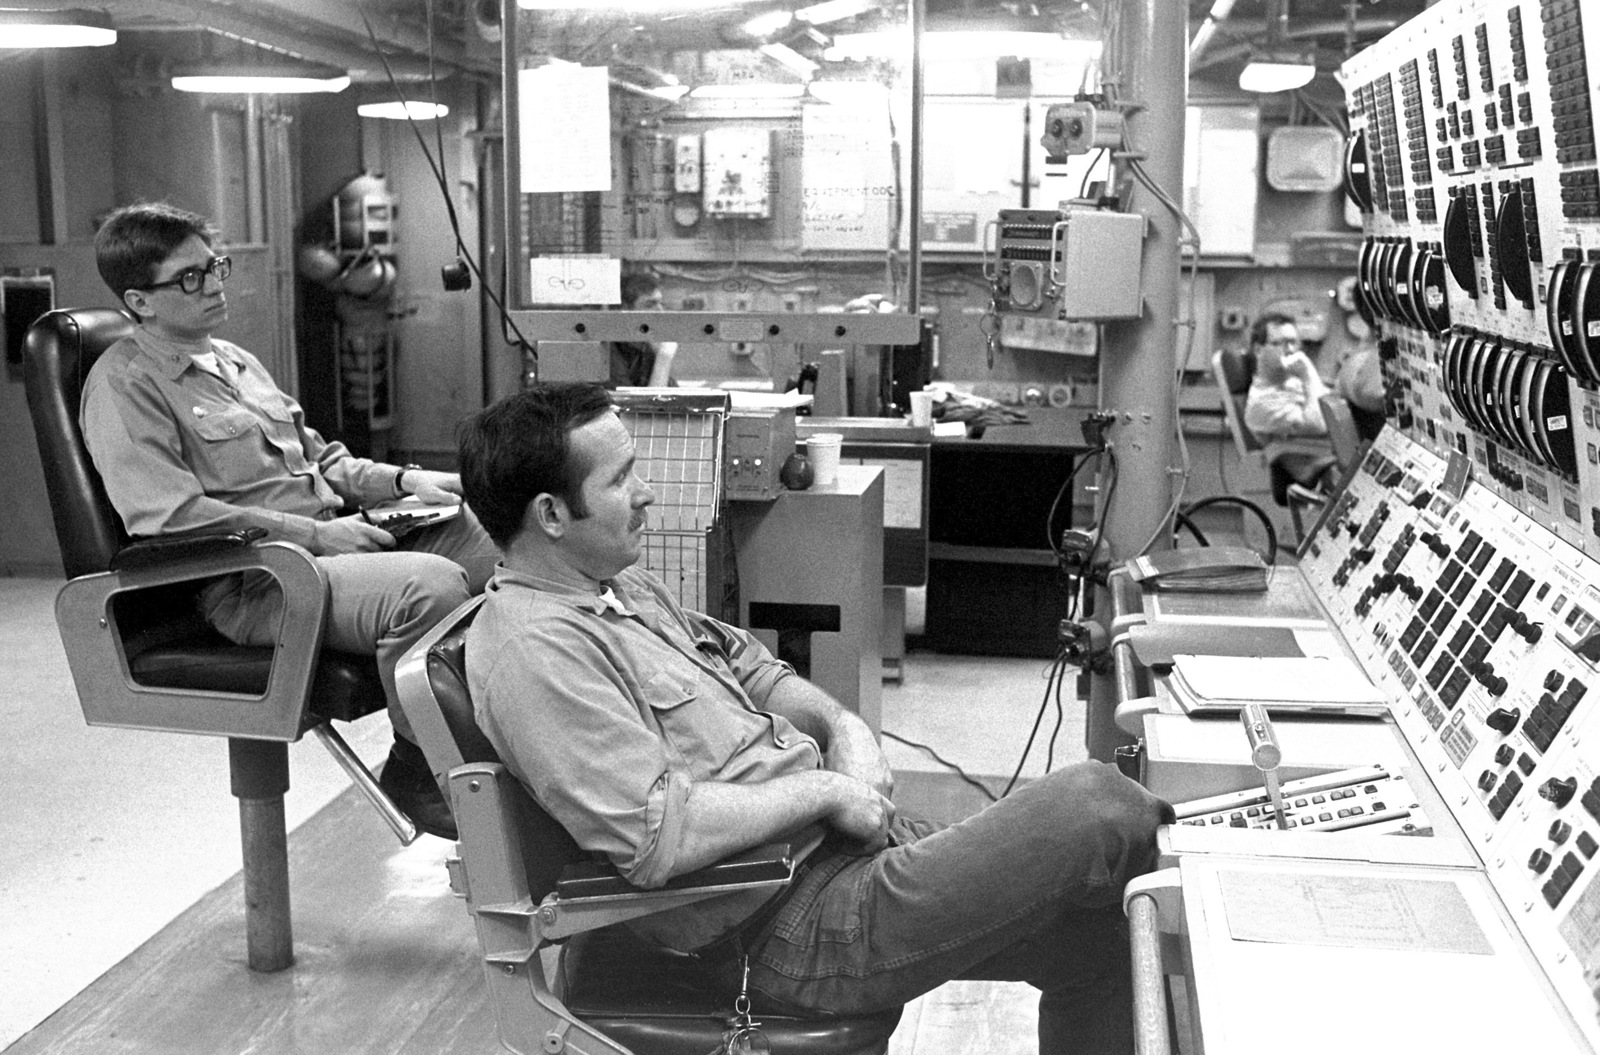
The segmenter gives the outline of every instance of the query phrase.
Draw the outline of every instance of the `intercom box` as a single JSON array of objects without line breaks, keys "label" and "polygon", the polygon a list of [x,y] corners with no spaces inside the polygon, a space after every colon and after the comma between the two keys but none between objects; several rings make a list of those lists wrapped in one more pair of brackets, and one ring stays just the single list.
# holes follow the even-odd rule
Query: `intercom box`
[{"label": "intercom box", "polygon": [[992,274],[1001,314],[1023,315],[1060,320],[1101,320],[1137,318],[1142,315],[1141,267],[1146,221],[1143,215],[1072,206],[1056,210],[1001,210]]},{"label": "intercom box", "polygon": [[796,448],[796,413],[793,407],[777,408],[741,408],[730,411],[725,430],[725,494],[729,500],[774,501],[784,489],[779,474],[784,463]]}]

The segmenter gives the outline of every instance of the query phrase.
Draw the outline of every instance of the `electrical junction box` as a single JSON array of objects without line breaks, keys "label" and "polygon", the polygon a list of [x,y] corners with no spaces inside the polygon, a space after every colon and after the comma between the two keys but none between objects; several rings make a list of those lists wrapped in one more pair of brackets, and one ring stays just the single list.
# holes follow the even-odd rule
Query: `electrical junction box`
[{"label": "electrical junction box", "polygon": [[772,132],[768,129],[737,127],[718,127],[703,132],[703,202],[706,215],[716,217],[769,218],[772,211]]},{"label": "electrical junction box", "polygon": [[1049,160],[1061,160],[1068,156],[1085,154],[1093,150],[1120,146],[1123,134],[1123,116],[1116,111],[1102,110],[1087,102],[1075,102],[1048,106],[1046,113],[1041,143]]},{"label": "electrical junction box", "polygon": [[1144,216],[1065,205],[1057,210],[1000,210],[994,248],[986,252],[985,269],[1002,320],[1010,314],[1057,320],[1103,320],[1137,318],[1142,316],[1141,266],[1146,224]]},{"label": "electrical junction box", "polygon": [[674,166],[673,187],[674,192],[680,194],[698,194],[702,191],[701,170],[701,138],[695,134],[686,134],[675,137],[674,150],[675,162]]},{"label": "electrical junction box", "polygon": [[778,476],[784,463],[796,449],[796,413],[793,407],[777,408],[741,408],[730,411],[725,428],[724,455],[724,493],[729,500],[773,501],[785,490]]}]

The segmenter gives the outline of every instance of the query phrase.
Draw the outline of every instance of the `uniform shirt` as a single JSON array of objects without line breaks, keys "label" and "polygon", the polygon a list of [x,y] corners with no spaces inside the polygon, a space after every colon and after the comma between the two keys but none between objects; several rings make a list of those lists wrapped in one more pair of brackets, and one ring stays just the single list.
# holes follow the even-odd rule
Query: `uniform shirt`
[{"label": "uniform shirt", "polygon": [[[206,338],[191,343],[169,340],[141,328],[106,351],[92,368],[84,388],[79,418],[89,452],[128,534],[138,537],[205,529],[266,528],[269,538],[292,541],[318,553],[317,525],[337,514],[347,501],[362,504],[395,498],[399,468],[352,456],[341,443],[328,443],[305,423],[300,406],[280,390],[255,356],[225,341]],[[214,351],[219,373],[208,372],[192,358]]]},{"label": "uniform shirt", "polygon": [[[628,569],[609,582],[609,595],[500,567],[487,589],[483,607],[467,633],[466,667],[478,722],[510,770],[583,849],[605,853],[631,883],[656,888],[676,874],[686,799],[695,782],[758,783],[791,773],[820,769],[824,759],[817,743],[782,717],[760,710],[775,684],[794,673],[748,632],[681,608],[659,580],[641,569]],[[641,920],[634,929],[668,947],[689,951],[712,940],[752,913],[768,895],[715,899]]]},{"label": "uniform shirt", "polygon": [[1245,426],[1263,443],[1267,460],[1271,462],[1286,454],[1325,455],[1331,452],[1319,399],[1329,390],[1303,352],[1297,352],[1287,359],[1297,357],[1306,362],[1305,378],[1292,372],[1280,386],[1269,384],[1257,373],[1247,394],[1244,418]]}]

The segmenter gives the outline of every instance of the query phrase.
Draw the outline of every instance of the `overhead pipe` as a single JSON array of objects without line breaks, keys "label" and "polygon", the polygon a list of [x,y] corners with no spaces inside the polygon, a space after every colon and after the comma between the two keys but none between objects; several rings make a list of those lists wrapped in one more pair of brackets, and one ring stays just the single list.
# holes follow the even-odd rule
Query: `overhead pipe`
[{"label": "overhead pipe", "polygon": [[1236,0],[1216,0],[1190,43],[1188,55],[1191,66],[1197,61],[1204,52],[1217,29],[1229,17]]}]

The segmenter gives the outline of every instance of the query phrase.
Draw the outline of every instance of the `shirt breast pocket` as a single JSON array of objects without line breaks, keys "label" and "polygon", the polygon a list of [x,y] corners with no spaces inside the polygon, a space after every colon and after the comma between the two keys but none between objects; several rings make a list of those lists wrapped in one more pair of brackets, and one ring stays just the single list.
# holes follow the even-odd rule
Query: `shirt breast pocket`
[{"label": "shirt breast pocket", "polygon": [[706,684],[697,670],[665,670],[657,673],[643,686],[642,692],[663,738],[680,757],[694,779],[707,779],[721,770],[741,747],[738,710],[722,706],[715,684]]},{"label": "shirt breast pocket", "polygon": [[236,408],[210,410],[194,419],[193,432],[199,441],[193,454],[198,463],[192,467],[207,486],[239,483],[237,473],[250,471],[258,466],[260,445],[256,438],[259,434],[258,421],[248,410]]}]

